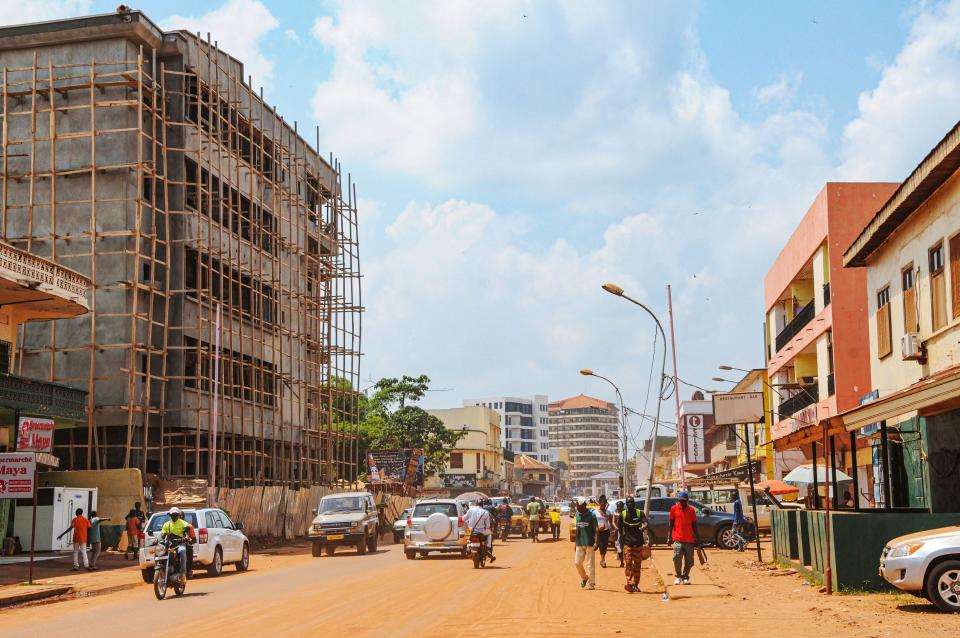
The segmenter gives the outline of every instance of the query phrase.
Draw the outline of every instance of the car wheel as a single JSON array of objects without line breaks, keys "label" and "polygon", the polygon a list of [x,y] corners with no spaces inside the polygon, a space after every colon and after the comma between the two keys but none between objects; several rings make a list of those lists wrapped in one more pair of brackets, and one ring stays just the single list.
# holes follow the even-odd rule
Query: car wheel
[{"label": "car wheel", "polygon": [[320,543],[312,543],[312,557],[320,557],[324,546]]},{"label": "car wheel", "polygon": [[367,546],[367,551],[374,553],[377,551],[378,545],[379,535],[375,534],[368,539]]},{"label": "car wheel", "polygon": [[360,556],[366,554],[368,548],[369,538],[366,532],[364,532],[363,538],[358,542],[357,547],[357,551]]},{"label": "car wheel", "polygon": [[223,565],[222,551],[220,547],[216,547],[212,563],[208,566],[207,570],[208,574],[215,577],[219,577],[222,573]]},{"label": "car wheel", "polygon": [[960,612],[960,561],[950,560],[936,565],[927,575],[927,596],[941,611],[953,613]]},{"label": "car wheel", "polygon": [[141,570],[142,578],[145,583],[149,584],[153,582],[153,575],[154,569],[147,569],[145,570]]},{"label": "car wheel", "polygon": [[416,557],[416,552],[413,550],[404,550],[405,557],[409,560],[414,560]]},{"label": "car wheel", "polygon": [[324,551],[325,555],[330,556],[334,555],[336,547],[335,545],[327,545],[329,546],[324,546]]},{"label": "car wheel", "polygon": [[737,548],[737,542],[732,525],[725,525],[718,530],[715,540],[716,546],[725,549],[732,550]]},{"label": "car wheel", "polygon": [[248,570],[249,566],[249,549],[248,544],[244,543],[242,551],[242,556],[240,561],[235,564],[236,570],[239,572],[244,572]]}]

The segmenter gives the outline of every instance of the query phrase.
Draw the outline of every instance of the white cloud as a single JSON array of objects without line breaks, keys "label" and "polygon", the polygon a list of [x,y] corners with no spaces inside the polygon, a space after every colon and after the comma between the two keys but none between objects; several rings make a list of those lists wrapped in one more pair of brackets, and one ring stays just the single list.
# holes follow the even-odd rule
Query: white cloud
[{"label": "white cloud", "polygon": [[799,91],[802,81],[802,73],[795,71],[791,73],[783,73],[779,76],[778,80],[770,84],[755,88],[751,91],[754,97],[760,104],[778,106],[792,103]]},{"label": "white cloud", "polygon": [[274,71],[274,64],[261,50],[261,42],[264,37],[279,26],[279,22],[264,4],[258,0],[229,0],[219,7],[202,15],[193,17],[176,15],[171,16],[161,22],[161,27],[167,30],[179,29],[201,34],[205,39],[207,31],[211,33],[212,40],[216,41],[220,49],[240,60],[244,64],[245,74],[253,76],[253,86],[263,86],[267,91],[271,87]]},{"label": "white cloud", "polygon": [[912,26],[907,42],[892,64],[886,67],[877,86],[861,94],[858,101],[859,116],[845,127],[843,142],[843,160],[838,172],[843,179],[879,181],[904,179],[926,154],[959,119],[955,106],[960,100],[960,2],[955,0],[940,4],[922,4]]},{"label": "white cloud", "polygon": [[28,2],[6,2],[0,3],[0,25],[10,25],[67,18],[90,13],[92,0],[32,0]]},{"label": "white cloud", "polygon": [[299,35],[296,30],[291,28],[284,31],[284,37],[289,41],[295,43],[300,43],[300,39]]},{"label": "white cloud", "polygon": [[[404,4],[402,10],[352,2],[335,5],[333,16],[319,19],[311,32],[334,56],[333,70],[315,92],[313,110],[333,150],[357,164],[407,178],[414,197],[369,188],[375,218],[364,219],[364,244],[379,247],[365,259],[366,286],[365,365],[376,376],[424,370],[459,394],[604,392],[578,378],[575,370],[588,365],[604,369],[627,389],[627,403],[642,402],[653,334],[649,319],[633,307],[600,291],[602,281],[616,281],[666,319],[665,285],[672,281],[681,373],[695,381],[710,377],[717,361],[758,365],[763,274],[826,180],[838,172],[821,100],[799,99],[803,76],[788,70],[771,83],[754,87],[744,111],[713,76],[697,38],[695,15],[674,4],[584,11],[582,3],[562,3],[558,12],[539,4],[523,5],[524,19],[510,5],[491,5],[490,15],[477,16],[472,3]],[[953,5],[921,9],[908,42],[875,89],[860,97],[861,116],[845,129],[841,174],[868,180],[904,177],[904,147],[922,155],[950,126],[956,100],[959,10]],[[917,141],[912,129],[917,108],[931,139]]]}]

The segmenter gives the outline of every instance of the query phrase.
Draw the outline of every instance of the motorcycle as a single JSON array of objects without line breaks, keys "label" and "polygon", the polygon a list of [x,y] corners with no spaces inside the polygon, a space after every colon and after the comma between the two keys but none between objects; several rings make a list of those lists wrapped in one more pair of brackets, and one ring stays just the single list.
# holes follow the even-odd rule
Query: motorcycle
[{"label": "motorcycle", "polygon": [[486,535],[481,532],[471,532],[470,541],[468,545],[474,568],[483,568],[487,558]]},{"label": "motorcycle", "polygon": [[176,597],[184,594],[186,583],[186,577],[180,573],[178,547],[187,541],[187,539],[175,538],[160,539],[156,547],[156,555],[154,569],[153,587],[155,595],[158,600],[163,600],[167,593],[168,586],[172,586]]}]

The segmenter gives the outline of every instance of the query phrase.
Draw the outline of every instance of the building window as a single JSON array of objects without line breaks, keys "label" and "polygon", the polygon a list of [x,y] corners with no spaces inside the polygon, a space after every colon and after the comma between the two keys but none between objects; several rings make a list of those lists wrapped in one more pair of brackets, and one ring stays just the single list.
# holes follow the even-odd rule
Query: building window
[{"label": "building window", "polygon": [[952,318],[960,317],[960,234],[959,234],[949,239],[950,261],[951,289],[952,311]]},{"label": "building window", "polygon": [[918,332],[919,330],[915,282],[913,264],[911,263],[903,270],[901,275],[903,294],[903,305],[904,327],[905,332]]},{"label": "building window", "polygon": [[944,250],[943,243],[941,242],[929,250],[929,269],[931,282],[932,326],[934,332],[945,326],[947,321],[944,264]]},{"label": "building window", "polygon": [[891,340],[892,341],[890,315],[889,286],[886,286],[877,293],[877,308],[876,319],[877,341],[877,349],[878,357],[882,359],[891,354],[892,348]]},{"label": "building window", "polygon": [[449,459],[449,464],[451,469],[463,469],[463,453],[451,453]]}]

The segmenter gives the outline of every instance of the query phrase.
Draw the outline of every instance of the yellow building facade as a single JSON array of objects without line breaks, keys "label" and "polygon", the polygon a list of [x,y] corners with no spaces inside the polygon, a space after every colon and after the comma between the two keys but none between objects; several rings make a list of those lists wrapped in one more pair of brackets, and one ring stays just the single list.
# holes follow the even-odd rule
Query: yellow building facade
[{"label": "yellow building facade", "polygon": [[481,406],[428,410],[428,413],[440,419],[447,429],[466,433],[449,453],[447,466],[442,477],[429,477],[426,481],[426,487],[436,489],[448,489],[452,492],[477,490],[490,491],[500,489],[503,454],[501,443],[501,434],[500,416],[495,410]]}]

